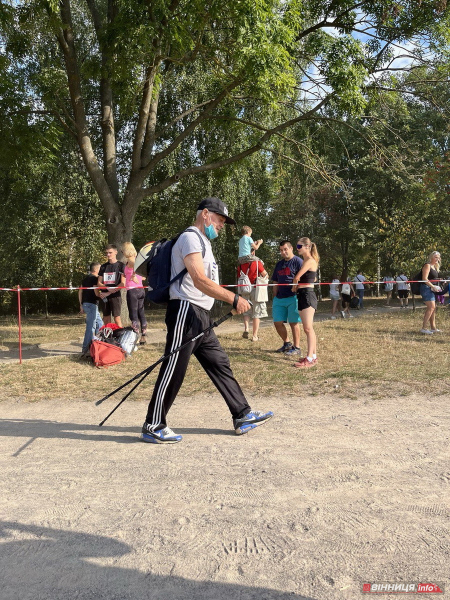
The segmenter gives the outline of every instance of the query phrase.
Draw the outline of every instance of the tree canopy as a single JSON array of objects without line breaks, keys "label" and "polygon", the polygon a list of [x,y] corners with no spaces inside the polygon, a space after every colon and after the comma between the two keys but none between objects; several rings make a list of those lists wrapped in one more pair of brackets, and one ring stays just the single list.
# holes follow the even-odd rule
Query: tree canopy
[{"label": "tree canopy", "polygon": [[[131,239],[134,219],[142,200],[155,197],[185,179],[220,169],[261,151],[277,154],[279,140],[288,135],[294,126],[314,119],[343,118],[362,112],[368,101],[369,90],[390,84],[388,74],[415,68],[435,58],[448,34],[448,11],[442,0],[403,1],[301,0],[188,0],[22,0],[2,4],[2,59],[6,72],[24,93],[19,107],[31,120],[41,118],[60,124],[76,141],[83,163],[103,209],[109,240],[118,243]],[[296,152],[310,163],[314,162],[308,149],[297,143]]]},{"label": "tree canopy", "polygon": [[[325,275],[345,273],[361,265],[374,275],[376,264],[402,266],[417,260],[418,249],[449,239],[448,175],[449,171],[449,10],[443,0],[353,2],[349,0],[228,0],[218,1],[148,0],[13,0],[0,3],[0,183],[7,220],[1,222],[3,282],[25,285],[69,284],[90,260],[98,259],[106,239],[117,244],[131,239],[138,246],[153,238],[172,235],[191,222],[197,202],[205,195],[222,195],[239,224],[248,224],[267,241],[259,253],[264,260],[275,261],[278,239],[307,235],[320,243]],[[228,230],[216,243],[217,256],[234,256],[239,231]],[[233,260],[222,261],[225,281],[234,279]]]}]

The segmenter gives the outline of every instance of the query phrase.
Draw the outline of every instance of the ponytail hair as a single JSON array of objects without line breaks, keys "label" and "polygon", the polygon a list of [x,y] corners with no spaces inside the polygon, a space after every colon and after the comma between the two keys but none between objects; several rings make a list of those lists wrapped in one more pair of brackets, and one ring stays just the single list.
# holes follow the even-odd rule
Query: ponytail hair
[{"label": "ponytail hair", "polygon": [[306,237],[304,237],[297,240],[305,246],[309,246],[312,258],[319,264],[320,260],[320,257],[317,248],[316,244]]}]

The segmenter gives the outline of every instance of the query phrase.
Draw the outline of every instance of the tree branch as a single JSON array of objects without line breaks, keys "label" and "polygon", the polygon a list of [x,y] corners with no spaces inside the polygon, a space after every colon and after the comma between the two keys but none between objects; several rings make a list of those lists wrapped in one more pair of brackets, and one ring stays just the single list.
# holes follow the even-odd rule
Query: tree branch
[{"label": "tree branch", "polygon": [[131,178],[134,173],[138,173],[143,166],[142,159],[145,154],[144,143],[149,118],[155,79],[160,63],[149,66],[146,70],[144,84],[142,93],[141,104],[139,111],[138,120],[136,127],[133,145],[132,155]]},{"label": "tree branch", "polygon": [[[86,0],[92,19],[96,33],[101,55],[102,63],[101,71],[100,88],[101,119],[104,175],[115,201],[119,203],[119,186],[117,172],[116,139],[114,117],[114,108],[113,97],[110,74],[110,64],[111,56],[105,44],[105,40],[103,36],[104,25],[95,0]],[[107,20],[109,24],[113,23],[115,17],[114,0],[108,0]]]},{"label": "tree branch", "polygon": [[327,21],[328,15],[323,20],[308,28],[302,31],[302,32],[297,38],[297,42],[303,39],[313,32],[327,27],[332,28],[338,28],[343,26],[344,24],[339,22],[339,18],[340,19],[348,14],[353,11],[363,6],[363,3],[356,3],[356,4],[343,11],[343,12],[335,16],[333,22]]},{"label": "tree branch", "polygon": [[77,133],[77,138],[83,160],[98,195],[104,207],[107,217],[116,217],[118,206],[113,197],[99,165],[91,141],[85,112],[76,52],[72,24],[70,0],[60,0],[60,11],[63,29],[57,32],[57,38],[63,53],[72,107]]},{"label": "tree branch", "polygon": [[190,123],[172,142],[168,147],[155,155],[153,157],[142,169],[142,182],[149,175],[154,167],[174,151],[197,127],[201,123],[206,119],[213,109],[217,107],[226,96],[241,83],[241,77],[236,77],[233,81],[228,84],[216,98],[209,103],[199,116]]},{"label": "tree branch", "polygon": [[164,129],[160,131],[156,134],[155,138],[158,139],[163,136],[165,132],[178,122],[184,118],[189,115],[212,102],[214,100],[209,100],[202,103],[198,104],[191,108],[180,114],[167,124]]},{"label": "tree branch", "polygon": [[257,143],[243,151],[233,156],[210,163],[193,167],[180,171],[174,175],[167,178],[161,182],[149,188],[141,188],[140,195],[139,201],[144,198],[163,191],[174,184],[178,181],[194,174],[202,173],[224,167],[241,160],[262,149],[264,144],[269,138],[287,128],[303,120],[308,120],[328,102],[334,94],[330,94],[327,98],[324,99],[307,113],[283,123],[271,129],[266,130],[264,134]]}]

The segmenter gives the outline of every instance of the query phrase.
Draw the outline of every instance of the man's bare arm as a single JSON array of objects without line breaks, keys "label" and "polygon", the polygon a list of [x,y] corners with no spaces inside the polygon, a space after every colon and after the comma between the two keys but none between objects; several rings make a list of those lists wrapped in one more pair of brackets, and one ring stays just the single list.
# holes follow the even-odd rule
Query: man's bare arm
[{"label": "man's bare arm", "polygon": [[[204,272],[204,267],[201,253],[194,253],[187,255],[184,259],[184,263],[191,277],[196,288],[203,293],[217,300],[223,301],[233,305],[235,297],[235,293],[223,288],[206,276]],[[249,309],[250,307],[247,301],[240,296],[239,299],[236,310],[237,314],[241,314]]]}]

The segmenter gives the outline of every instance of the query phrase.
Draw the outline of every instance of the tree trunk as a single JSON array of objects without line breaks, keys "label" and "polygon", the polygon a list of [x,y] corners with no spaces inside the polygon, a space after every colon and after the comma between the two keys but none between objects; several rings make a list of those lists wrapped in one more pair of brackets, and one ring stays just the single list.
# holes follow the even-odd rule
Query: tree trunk
[{"label": "tree trunk", "polygon": [[132,230],[133,220],[129,220],[127,224],[123,216],[119,206],[115,214],[109,216],[106,220],[106,225],[108,236],[108,243],[116,245],[119,251],[118,256],[118,260],[122,260],[122,246],[124,242],[131,242],[132,236]]},{"label": "tree trunk", "polygon": [[[127,214],[128,218],[124,216],[122,208],[118,206],[116,211],[106,219],[106,224],[108,236],[108,243],[116,245],[118,249],[117,260],[123,261],[122,247],[124,242],[131,242],[132,238],[132,231],[134,216],[130,216],[130,210]],[[130,325],[128,310],[126,299],[126,290],[122,288],[121,293],[122,302],[121,313],[121,319],[123,327]]]}]

